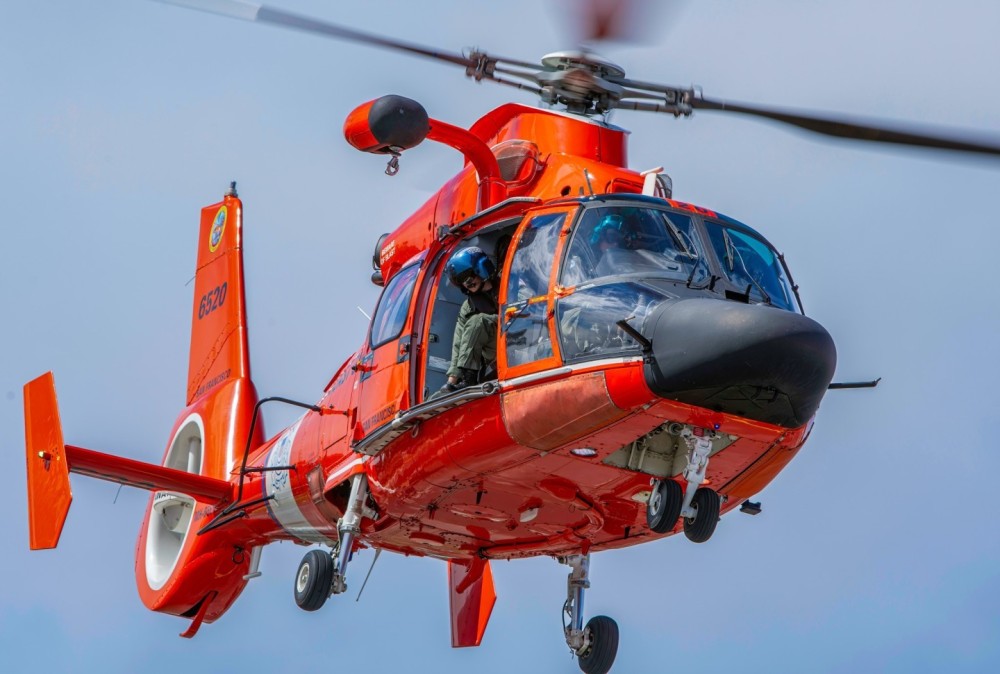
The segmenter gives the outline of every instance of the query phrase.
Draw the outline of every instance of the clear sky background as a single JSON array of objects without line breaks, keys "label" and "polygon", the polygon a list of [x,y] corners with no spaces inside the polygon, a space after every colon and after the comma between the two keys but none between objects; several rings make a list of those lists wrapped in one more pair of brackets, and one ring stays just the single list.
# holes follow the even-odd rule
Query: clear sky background
[{"label": "clear sky background", "polygon": [[[342,120],[355,105],[390,92],[418,99],[435,118],[466,126],[507,99],[532,104],[529,94],[465,80],[459,68],[138,0],[3,2],[0,13],[0,439],[7,480],[0,498],[4,572],[0,581],[0,645],[5,671],[201,672],[312,669],[451,672],[578,671],[563,642],[560,618],[567,569],[547,558],[494,565],[499,601],[480,649],[450,650],[444,563],[383,555],[360,602],[353,601],[372,554],[359,554],[349,576],[350,591],[311,615],[297,609],[292,598],[293,574],[305,548],[286,543],[265,550],[261,571],[229,613],[188,641],[177,637],[188,621],[147,612],[134,590],[134,548],[147,494],[73,476],[74,504],[58,550],[28,553],[21,386],[46,370],[54,370],[67,442],[158,463],[184,396],[199,207],[217,201],[234,178],[244,201],[251,366],[260,394],[312,400],[362,338],[378,290],[368,282],[372,246],[462,166],[458,153],[428,144],[405,154],[397,177],[383,176],[384,159],[358,153],[341,139]],[[727,515],[710,542],[697,546],[680,537],[594,556],[586,614],[611,614],[623,629],[616,671],[882,672],[1000,672],[1000,530],[992,513],[1000,472],[998,222],[1000,162],[838,144],[751,120],[700,112],[691,120],[619,111],[612,121],[630,129],[633,168],[667,167],[677,196],[752,224],[786,254],[809,314],[827,327],[838,346],[837,380],[885,378],[877,391],[830,392],[808,445],[763,494],[761,516]],[[649,16],[645,44],[600,48],[636,79],[700,86],[712,97],[1000,132],[1000,4],[986,0],[840,0],[833,2],[712,0]],[[572,3],[275,0],[283,8],[453,51],[472,45],[526,61],[572,45]],[[270,436],[296,415],[273,408],[265,417]]]}]

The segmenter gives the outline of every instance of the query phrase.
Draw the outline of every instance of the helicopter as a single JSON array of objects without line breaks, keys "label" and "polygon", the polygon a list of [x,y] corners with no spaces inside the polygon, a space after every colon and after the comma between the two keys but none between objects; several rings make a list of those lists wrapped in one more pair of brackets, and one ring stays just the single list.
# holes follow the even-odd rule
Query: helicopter
[{"label": "helicopter", "polygon": [[[501,278],[510,279],[515,270],[516,252],[529,229],[518,231],[522,223],[528,222],[527,218],[546,214],[567,216],[564,219],[576,224],[567,225],[570,228],[563,242],[558,244],[560,251],[570,251],[572,246],[573,226],[584,232],[585,227],[594,227],[598,217],[603,218],[608,210],[640,221],[663,217],[658,231],[656,225],[647,223],[636,226],[641,230],[628,244],[628,252],[638,253],[643,251],[662,253],[669,242],[675,256],[668,267],[663,268],[664,278],[669,278],[669,286],[691,291],[692,296],[713,293],[728,300],[734,310],[760,312],[768,311],[770,315],[777,310],[773,305],[785,303],[784,310],[790,316],[797,316],[797,299],[787,271],[782,264],[775,263],[776,274],[765,284],[759,277],[756,284],[751,282],[744,286],[729,275],[741,270],[745,273],[749,272],[745,260],[738,262],[739,259],[748,256],[754,250],[754,242],[774,258],[773,248],[761,236],[715,212],[674,201],[668,191],[668,184],[654,177],[650,181],[649,195],[642,192],[646,189],[646,175],[641,182],[634,172],[625,175],[625,184],[615,185],[616,189],[609,190],[607,176],[596,168],[577,171],[576,182],[569,185],[569,193],[558,195],[553,201],[543,201],[543,204],[530,201],[509,201],[517,198],[491,195],[490,190],[483,190],[480,186],[485,183],[488,186],[520,182],[515,174],[515,180],[508,180],[501,174],[499,180],[480,180],[479,189],[464,189],[465,199],[470,200],[473,205],[460,204],[457,207],[464,217],[445,218],[444,221],[450,230],[445,233],[433,229],[427,238],[426,247],[428,248],[425,258],[417,262],[419,265],[431,265],[431,251],[437,246],[435,252],[445,255],[456,250],[458,245],[472,245],[478,243],[487,248],[497,244],[504,235],[512,235],[512,243],[515,256],[505,266]],[[401,363],[415,363],[424,368],[422,387],[410,387],[410,391],[422,390],[416,393],[416,398],[397,404],[395,408],[383,405],[386,401],[395,402],[395,392],[402,394],[406,387],[385,395],[376,392],[376,399],[380,402],[366,407],[360,404],[352,422],[351,414],[342,414],[349,406],[339,405],[337,400],[324,398],[318,410],[311,410],[320,417],[316,423],[328,422],[334,429],[329,431],[334,436],[344,427],[344,437],[351,436],[352,449],[369,459],[360,459],[367,464],[387,462],[395,450],[398,454],[402,449],[393,450],[393,442],[404,441],[407,434],[415,439],[432,428],[436,418],[438,423],[446,423],[446,414],[470,413],[470,406],[491,397],[520,392],[520,389],[504,390],[503,383],[520,377],[533,377],[547,371],[535,356],[543,350],[544,333],[536,334],[534,337],[524,337],[534,329],[536,332],[546,323],[530,311],[549,311],[556,319],[548,321],[549,347],[553,353],[544,358],[558,358],[560,366],[566,361],[562,354],[574,349],[579,349],[569,360],[579,358],[576,363],[594,362],[595,354],[603,359],[614,353],[618,358],[621,354],[630,354],[634,362],[644,362],[644,366],[669,360],[666,356],[656,354],[657,340],[645,332],[645,327],[631,327],[632,322],[637,322],[633,311],[620,312],[619,309],[638,306],[646,307],[656,302],[656,284],[651,287],[645,282],[638,282],[640,302],[625,299],[613,293],[607,296],[596,291],[593,300],[575,306],[567,306],[562,315],[555,305],[567,299],[566,305],[576,292],[585,292],[603,287],[600,283],[585,288],[580,282],[574,285],[578,290],[560,296],[555,285],[545,294],[545,301],[530,303],[522,307],[515,302],[506,302],[504,320],[506,329],[502,338],[510,339],[509,348],[501,351],[502,363],[498,363],[498,369],[506,373],[496,379],[498,389],[494,391],[485,390],[459,392],[455,397],[436,402],[427,400],[428,394],[435,387],[427,382],[434,377],[432,365],[439,361],[432,361],[429,352],[438,347],[438,358],[443,359],[447,349],[440,343],[448,339],[447,330],[439,326],[447,326],[450,321],[441,319],[437,324],[431,310],[422,340],[419,331],[417,340],[410,340],[411,350],[404,350],[395,337],[389,341],[397,362],[388,366],[388,372],[379,369],[384,365],[377,360],[379,348],[382,344],[376,345],[379,340],[369,340],[369,350],[364,349],[350,359],[332,380],[328,391],[331,396],[341,390],[355,387],[344,385],[357,381],[362,397],[367,390],[372,391],[380,374],[391,376],[392,370]],[[647,437],[638,435],[635,442],[640,438],[646,438],[648,444],[664,435],[663,440],[673,437],[675,444],[689,440],[711,455],[708,462],[712,484],[724,479],[711,472],[725,460],[729,446],[718,448],[714,446],[731,440],[734,448],[740,447],[734,439],[725,437],[727,435],[734,435],[742,439],[749,438],[749,431],[741,428],[740,432],[731,433],[733,420],[725,417],[726,415],[744,418],[749,413],[741,410],[739,414],[715,409],[703,422],[680,424],[680,429],[666,422],[675,422],[676,419],[666,417],[655,427],[661,432]],[[376,272],[381,283],[385,284],[386,297],[392,298],[391,292],[394,279],[399,283],[407,280],[405,274],[413,256],[407,257],[406,245],[412,244],[410,239],[402,234],[391,235],[378,248],[379,268]],[[227,277],[221,283],[213,281],[205,286],[205,279],[196,279],[196,312],[198,322],[220,317],[218,310],[227,310],[237,305],[238,283]],[[216,231],[221,242],[223,236],[238,233],[241,204],[233,193],[221,205],[210,207],[203,218],[203,231],[199,238],[200,245],[219,245],[215,238]],[[281,469],[282,461],[266,466],[255,465],[267,450],[280,449],[283,444],[295,446],[293,441],[300,431],[282,434],[267,445],[262,444],[263,439],[246,430],[248,414],[252,427],[252,413],[243,408],[244,417],[240,423],[244,425],[238,428],[235,434],[252,438],[251,454],[248,457],[251,468],[270,468],[276,477],[275,484],[283,479],[294,483],[296,478],[302,478],[298,470]],[[550,489],[540,505],[528,507],[518,513],[529,519],[519,522],[530,530],[529,523],[538,521],[540,514],[543,514],[555,504],[548,499],[570,504],[573,510],[584,512],[599,504],[577,503],[563,482],[546,483]],[[580,309],[583,314],[591,305],[607,299],[616,308],[611,312],[616,320],[599,322],[591,319],[587,328],[581,331],[588,337],[574,336],[566,343],[564,334],[559,331],[573,322],[567,316],[572,309]],[[361,480],[342,481],[336,484],[337,498],[344,497],[346,504],[358,504],[362,522],[358,523],[358,534],[367,541],[375,542],[375,538],[365,536],[365,519],[378,521],[365,514],[366,509],[378,516],[378,508],[385,508],[385,498],[367,498],[341,492],[353,491],[355,483],[361,483]],[[466,511],[454,508],[450,510],[454,516],[469,519],[481,518],[490,522],[490,516],[497,515],[488,510],[491,493],[499,491],[496,487],[476,489],[476,508]],[[202,485],[202,492],[191,478],[183,478],[176,486],[167,487],[165,483],[157,482],[158,487],[184,492],[186,490],[198,497],[208,498],[209,500],[219,498],[220,489],[225,492],[226,488],[216,484]],[[441,274],[441,265],[445,258],[439,258],[436,268],[437,285],[427,288],[435,304],[456,304],[461,296],[447,290],[448,287]],[[158,504],[154,499],[152,507],[154,513],[162,513],[164,522],[186,508],[184,501],[162,493]],[[652,485],[649,484],[649,470],[640,468],[638,471],[628,465],[635,457],[628,458],[625,466],[617,466],[617,468],[646,474],[643,477],[647,484],[643,485],[646,488],[629,495],[629,499],[640,506],[634,506],[626,501],[627,507],[640,513],[644,498],[647,504],[654,502],[650,494],[642,494]],[[220,526],[209,530],[202,535],[208,537],[214,532],[239,531],[240,527],[256,527],[257,522],[252,522],[256,516],[262,516],[265,509],[247,512],[247,516],[242,518],[251,522],[234,521],[226,522],[225,517],[216,521]],[[442,546],[446,549],[449,544],[446,536],[430,533],[425,535],[420,546],[409,551],[412,554],[440,554]],[[190,444],[193,439],[189,435],[194,431],[180,422],[165,463],[178,464],[177,455],[185,442]],[[106,461],[72,450],[66,454],[71,468],[75,468],[77,472],[100,472],[92,466],[87,468],[87,461]],[[222,374],[208,373],[190,392],[192,402],[214,386],[220,384],[214,379]],[[576,577],[571,579],[579,590],[586,581],[585,553],[581,559],[571,560],[571,567]],[[592,71],[594,68],[607,70],[610,66],[589,57],[573,56],[573,68],[584,67]],[[274,486],[265,476],[255,480],[255,473],[240,471],[240,487],[263,483]],[[601,463],[611,457],[607,451],[608,447],[591,447],[583,445],[575,449],[594,449],[597,452],[590,457],[576,455],[578,459],[597,458]],[[536,114],[548,121],[550,117],[562,122],[567,119],[575,124],[580,120],[549,113],[516,111],[518,115]],[[519,164],[519,170],[528,165],[537,167],[541,162],[539,156],[532,156],[528,147],[528,153],[513,156],[518,162],[523,155],[531,158]],[[327,530],[328,540],[346,538],[353,532],[349,529]],[[207,608],[212,602],[203,602],[201,606],[206,613],[196,612],[195,619],[199,617],[209,620],[219,617]],[[574,604],[570,603],[571,626],[567,629],[571,632],[582,629],[575,626],[581,611],[577,610],[575,614],[572,610]],[[722,244],[716,249],[709,226],[719,226]],[[549,382],[543,377],[526,381],[533,388],[554,382],[562,373]],[[684,519],[691,520],[692,527],[698,525],[697,510],[713,510],[712,502],[695,509],[695,516]],[[40,400],[52,410],[51,398],[45,390],[31,400]],[[301,570],[296,578],[307,584],[313,568],[307,563],[303,567],[306,571],[305,579]],[[405,110],[410,110],[409,104],[395,99],[380,101],[389,106],[402,106]],[[740,491],[733,490],[732,497],[725,502],[730,509],[739,501]],[[626,531],[627,525],[623,525],[619,535],[627,539],[638,534]],[[588,256],[594,252],[585,250],[580,257],[580,266],[584,267]],[[525,178],[527,187],[532,185],[532,180],[543,178],[544,171],[539,171],[540,175]],[[489,598],[488,584],[484,589],[476,589],[480,598]],[[785,422],[801,428],[803,419],[784,419]],[[132,468],[105,466],[102,470],[116,470],[123,473]],[[415,534],[423,533],[423,530],[407,535],[407,540],[420,541],[422,539]],[[648,269],[635,278],[655,278]],[[446,127],[436,121],[428,123],[437,131]],[[707,448],[705,437],[706,433],[712,437],[712,449]],[[639,445],[631,445],[631,454],[641,454]],[[157,480],[166,480],[165,473],[154,472]],[[534,448],[539,452],[559,453],[561,449],[550,450]],[[232,504],[250,507],[247,502],[237,499]],[[245,365],[240,358],[238,367],[230,368],[230,374]],[[578,316],[574,327],[578,331],[581,320],[588,318]],[[233,509],[227,515],[245,512],[241,507]],[[587,637],[587,631],[583,630],[583,637],[593,640],[594,629],[590,630],[590,637]],[[484,168],[479,174],[491,176],[490,169]],[[338,519],[349,519],[349,508]],[[481,623],[476,624],[477,636],[481,638]],[[597,264],[594,264],[587,273],[595,275]],[[425,287],[421,282],[411,278],[416,287]],[[774,418],[769,417],[767,421],[756,420],[762,424],[772,423]],[[259,531],[252,532],[265,538],[270,535]],[[602,441],[595,437],[589,444],[600,444]],[[669,484],[669,481],[660,480],[656,487]],[[581,467],[597,463],[596,461],[582,462]],[[569,260],[554,253],[552,259]],[[463,181],[470,184],[468,169]],[[703,482],[703,480],[686,480],[688,488],[694,481]],[[528,358],[525,362],[512,363],[513,360]],[[685,505],[682,502],[681,509],[691,508],[693,504]],[[309,414],[301,421],[308,426]],[[534,369],[525,365],[539,365],[542,369]],[[253,553],[248,553],[249,564],[252,564]],[[489,567],[484,565],[482,578],[487,578],[485,569]],[[418,415],[431,414],[429,418],[418,418]],[[205,446],[210,444],[206,435],[203,439]],[[213,516],[218,513],[206,513],[200,517]],[[322,564],[315,555],[312,556],[316,564]],[[366,409],[370,414],[366,416],[359,412]],[[647,520],[646,525],[652,529],[654,524]],[[618,320],[626,319],[624,325],[618,325]],[[415,247],[424,246],[422,238]],[[789,447],[802,438],[794,438]],[[393,549],[391,540],[385,549]],[[341,581],[345,575],[337,569]],[[553,267],[552,274],[562,274]],[[188,450],[188,459],[194,454],[192,450]],[[542,295],[534,295],[528,300],[542,297]],[[421,345],[426,349],[423,354],[419,351]],[[419,407],[422,404],[441,407]],[[617,326],[621,335],[610,326]],[[418,215],[414,221],[425,220]],[[430,269],[422,266],[420,273]],[[644,326],[649,319],[639,321]],[[519,145],[516,149],[524,151],[525,148]],[[436,514],[439,522],[443,513]],[[699,436],[696,433],[700,428],[703,435]],[[662,450],[653,452],[653,454],[663,454]],[[476,575],[479,571],[472,570],[469,573]],[[737,239],[743,248],[732,241]],[[674,234],[674,227],[682,234]],[[459,575],[462,571],[452,566]],[[579,112],[570,112],[570,114],[579,116]],[[280,495],[271,500],[280,501]],[[364,361],[371,355],[371,360],[367,363]],[[228,456],[225,463],[232,464]],[[190,612],[193,605],[183,611]],[[712,522],[711,518],[700,523]],[[399,431],[395,437],[387,437]],[[499,554],[506,554],[503,550],[498,550]],[[449,299],[444,293],[451,292]],[[445,409],[446,404],[455,406]],[[566,72],[572,73],[572,68],[568,68]],[[45,384],[41,382],[37,385],[39,388]],[[464,515],[457,515],[456,512],[464,512]],[[457,596],[464,593],[456,590]],[[578,607],[580,602],[573,597]],[[643,339],[651,344],[647,347]],[[598,370],[581,374],[592,374]],[[631,485],[629,488],[635,489],[637,485]],[[433,538],[436,535],[444,541]],[[267,476],[267,471],[259,474]],[[547,554],[544,550],[537,554]],[[393,107],[393,110],[399,110],[400,107]],[[571,373],[568,378],[577,376]],[[452,193],[458,189],[450,188]],[[359,457],[351,455],[352,460]],[[596,280],[598,276],[587,280]],[[376,313],[376,322],[380,316]],[[420,360],[415,354],[421,354]],[[227,214],[220,218],[220,213]],[[471,471],[480,473],[475,468]],[[346,489],[349,482],[351,489]],[[601,549],[600,544],[594,549]],[[376,435],[380,429],[383,433]],[[539,523],[534,526],[542,528]],[[211,539],[203,538],[203,542]],[[565,60],[566,56],[558,57]],[[370,107],[363,112],[372,110]],[[506,310],[513,309],[509,314]],[[630,327],[635,333],[629,332]],[[395,385],[388,381],[389,386]],[[504,527],[509,523],[505,520]],[[606,90],[600,93],[606,95]],[[548,166],[558,166],[554,163]],[[753,280],[753,275],[747,274]],[[569,289],[569,284],[563,287]],[[482,497],[477,496],[482,491]],[[235,320],[239,323],[239,316]],[[703,531],[701,537],[706,535]],[[200,498],[194,500],[200,502]]]}]

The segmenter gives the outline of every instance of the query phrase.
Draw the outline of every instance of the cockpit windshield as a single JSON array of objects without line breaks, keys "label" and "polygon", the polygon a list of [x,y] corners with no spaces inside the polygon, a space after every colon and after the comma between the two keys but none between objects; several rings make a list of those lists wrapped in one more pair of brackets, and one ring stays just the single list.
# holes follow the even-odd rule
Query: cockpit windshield
[{"label": "cockpit windshield", "polygon": [[773,248],[750,228],[712,213],[641,203],[619,203],[586,205],[574,226],[560,263],[554,309],[562,359],[569,362],[640,352],[641,347],[618,323],[624,320],[641,333],[645,321],[663,301],[701,295],[765,304],[791,311],[800,310],[783,262]]},{"label": "cockpit windshield", "polygon": [[798,307],[792,288],[779,257],[771,247],[748,231],[706,219],[705,224],[710,240],[723,272],[732,284],[749,295],[752,300],[769,304],[796,312]]},{"label": "cockpit windshield", "polygon": [[704,252],[691,217],[680,213],[639,206],[594,207],[586,210],[574,230],[573,237],[564,260],[559,283],[565,287],[577,286],[605,277],[637,276],[662,277],[700,282],[709,276],[710,272],[704,261]]},{"label": "cockpit windshield", "polygon": [[615,205],[587,208],[576,225],[562,262],[558,283],[566,289],[615,281],[664,279],[675,282],[681,281],[690,289],[715,289],[717,280],[723,281],[719,288],[726,287],[747,297],[749,301],[758,302],[797,312],[799,307],[783,264],[774,249],[750,229],[727,219],[721,222],[708,216],[641,205]]}]

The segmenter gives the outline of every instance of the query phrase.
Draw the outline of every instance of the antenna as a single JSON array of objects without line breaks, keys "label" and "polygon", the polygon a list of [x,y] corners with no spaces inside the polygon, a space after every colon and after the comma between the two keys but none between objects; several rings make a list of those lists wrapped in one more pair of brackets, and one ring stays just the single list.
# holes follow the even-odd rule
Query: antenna
[{"label": "antenna", "polygon": [[374,558],[362,585],[357,596],[355,601],[358,602],[364,590],[371,575],[373,569],[379,557],[381,552],[381,548],[376,548]]}]

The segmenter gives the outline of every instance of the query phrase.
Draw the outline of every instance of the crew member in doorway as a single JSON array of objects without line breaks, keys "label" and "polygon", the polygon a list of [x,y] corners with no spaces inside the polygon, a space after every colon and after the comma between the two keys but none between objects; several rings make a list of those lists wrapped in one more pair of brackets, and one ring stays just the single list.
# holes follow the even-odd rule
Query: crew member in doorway
[{"label": "crew member in doorway", "polygon": [[456,253],[447,264],[447,272],[452,282],[467,296],[459,312],[454,333],[451,364],[447,373],[448,379],[441,392],[445,393],[478,383],[483,369],[495,360],[498,319],[498,282],[495,265],[479,247],[467,247]]}]

